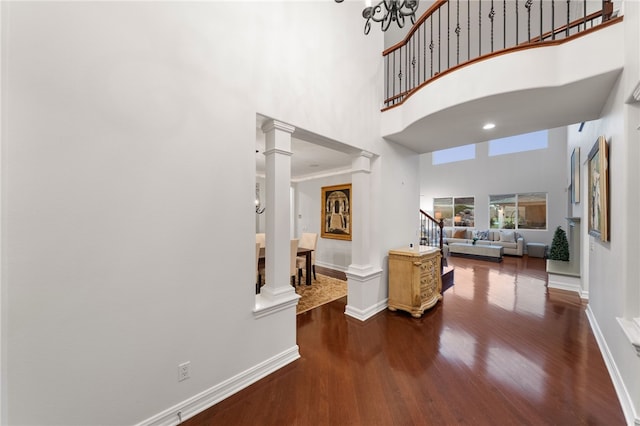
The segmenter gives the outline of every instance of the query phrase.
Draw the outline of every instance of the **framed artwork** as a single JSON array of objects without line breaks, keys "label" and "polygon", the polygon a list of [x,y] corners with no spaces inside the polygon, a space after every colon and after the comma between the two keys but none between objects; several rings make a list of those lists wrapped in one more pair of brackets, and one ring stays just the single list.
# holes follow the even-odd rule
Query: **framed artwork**
[{"label": "framed artwork", "polygon": [[609,196],[608,167],[608,146],[605,138],[600,136],[589,153],[587,162],[588,170],[588,231],[590,235],[600,238],[603,241],[609,241],[609,204],[608,200]]},{"label": "framed artwork", "polygon": [[342,185],[329,186],[320,188],[322,192],[321,197],[322,204],[321,221],[321,238],[327,238],[345,240],[351,241],[352,237],[351,207],[352,191],[352,184],[344,184]]},{"label": "framed artwork", "polygon": [[580,202],[580,148],[578,147],[573,150],[571,157],[571,201],[574,205]]}]

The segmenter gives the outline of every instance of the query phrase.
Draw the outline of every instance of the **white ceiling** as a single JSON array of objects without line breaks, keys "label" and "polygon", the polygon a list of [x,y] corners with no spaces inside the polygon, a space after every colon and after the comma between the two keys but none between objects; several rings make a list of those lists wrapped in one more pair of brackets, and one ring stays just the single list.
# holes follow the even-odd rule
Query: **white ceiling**
[{"label": "white ceiling", "polygon": [[[402,131],[384,137],[419,153],[424,153],[457,146],[475,143],[542,130],[556,128],[599,118],[605,103],[620,73],[619,69],[563,86],[543,89],[526,90],[493,96],[458,105],[423,118],[410,125]],[[497,126],[490,131],[481,130],[488,116]]]},{"label": "white ceiling", "polygon": [[[292,135],[292,144],[291,171],[292,181],[298,181],[350,171],[353,155],[358,151],[340,143],[297,128]],[[256,125],[256,174],[263,177],[265,173],[265,134],[261,129],[263,122],[268,119],[258,114]]]}]

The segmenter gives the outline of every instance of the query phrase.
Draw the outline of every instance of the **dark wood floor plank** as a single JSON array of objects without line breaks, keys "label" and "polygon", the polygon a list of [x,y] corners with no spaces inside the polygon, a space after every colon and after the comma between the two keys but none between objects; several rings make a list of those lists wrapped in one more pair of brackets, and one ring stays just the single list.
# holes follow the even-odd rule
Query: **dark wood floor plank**
[{"label": "dark wood floor plank", "polygon": [[189,426],[212,425],[581,425],[625,425],[622,410],[586,316],[584,303],[574,295],[547,289],[544,259],[506,257],[502,263],[456,258],[448,260],[455,268],[455,285],[445,292],[443,301],[417,319],[405,313],[384,311],[364,323],[344,315],[346,297],[297,316],[298,342],[302,358],[184,423]]}]

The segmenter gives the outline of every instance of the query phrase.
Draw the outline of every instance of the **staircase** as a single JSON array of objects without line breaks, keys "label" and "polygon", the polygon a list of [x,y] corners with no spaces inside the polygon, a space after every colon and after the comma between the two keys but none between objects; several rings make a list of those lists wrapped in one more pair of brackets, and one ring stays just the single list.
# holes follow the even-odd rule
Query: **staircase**
[{"label": "staircase", "polygon": [[442,287],[442,293],[454,284],[454,271],[453,267],[449,267],[447,262],[448,250],[445,251],[443,245],[443,231],[444,223],[442,219],[438,221],[426,212],[420,209],[420,245],[439,248],[443,255],[441,265]]}]

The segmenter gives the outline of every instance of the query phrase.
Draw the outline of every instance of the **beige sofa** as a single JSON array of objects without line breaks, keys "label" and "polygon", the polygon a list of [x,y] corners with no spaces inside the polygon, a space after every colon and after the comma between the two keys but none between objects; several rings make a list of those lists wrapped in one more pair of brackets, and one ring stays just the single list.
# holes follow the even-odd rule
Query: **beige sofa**
[{"label": "beige sofa", "polygon": [[499,246],[503,247],[503,253],[507,255],[519,256],[523,256],[525,244],[523,237],[513,230],[479,230],[471,228],[455,228],[445,227],[443,239],[444,244],[461,243],[473,244],[473,238],[477,238],[476,245],[480,246],[484,245]]}]

